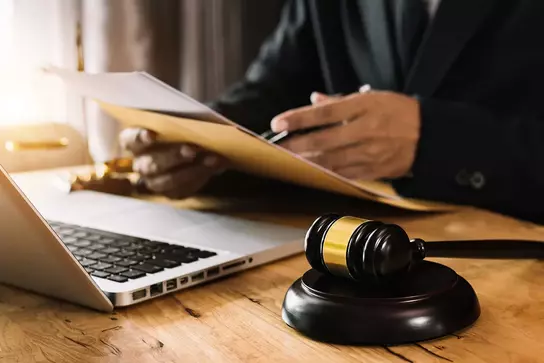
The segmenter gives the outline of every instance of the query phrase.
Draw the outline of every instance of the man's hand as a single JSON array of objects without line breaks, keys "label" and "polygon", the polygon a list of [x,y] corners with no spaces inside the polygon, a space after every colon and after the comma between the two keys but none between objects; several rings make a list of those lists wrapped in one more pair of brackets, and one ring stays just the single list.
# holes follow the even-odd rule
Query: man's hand
[{"label": "man's hand", "polygon": [[132,153],[135,157],[133,163],[133,169],[140,174],[146,186],[151,191],[175,199],[188,197],[196,193],[215,175],[224,170],[226,162],[221,158],[194,145],[184,144],[164,144],[156,142],[156,135],[149,130],[137,129],[125,129],[120,136],[120,142],[123,148]]},{"label": "man's hand", "polygon": [[326,129],[312,132],[305,135],[294,136],[284,142],[281,146],[345,177],[356,180],[376,180],[384,178],[395,178],[405,176],[410,172],[415,156],[420,134],[420,113],[418,100],[407,96],[390,92],[373,91],[366,93],[359,93],[341,97],[328,97],[321,94],[311,95],[314,105],[288,111],[275,117],[271,125],[274,132],[286,131],[291,132],[317,126],[331,125]]}]

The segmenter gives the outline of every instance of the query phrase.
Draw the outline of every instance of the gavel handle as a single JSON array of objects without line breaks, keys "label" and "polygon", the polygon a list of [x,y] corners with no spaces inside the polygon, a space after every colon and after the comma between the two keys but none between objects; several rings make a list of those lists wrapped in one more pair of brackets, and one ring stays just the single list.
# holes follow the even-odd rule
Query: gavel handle
[{"label": "gavel handle", "polygon": [[467,240],[463,241],[434,241],[425,243],[425,253],[427,257],[471,258],[496,259],[544,259],[544,242],[524,240]]}]

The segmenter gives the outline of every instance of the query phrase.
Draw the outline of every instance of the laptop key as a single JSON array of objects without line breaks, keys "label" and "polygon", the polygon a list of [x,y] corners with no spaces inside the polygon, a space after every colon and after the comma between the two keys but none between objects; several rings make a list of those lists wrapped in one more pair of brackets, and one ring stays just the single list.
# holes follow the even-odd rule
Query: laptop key
[{"label": "laptop key", "polygon": [[115,263],[118,266],[126,267],[130,267],[139,263],[138,261],[130,260],[122,260]]},{"label": "laptop key", "polygon": [[[174,261],[179,261],[185,263],[189,263],[193,262],[198,261],[198,257],[197,257],[195,252],[191,252],[187,251],[181,252],[177,251],[179,252],[172,255],[170,255],[174,257],[168,259],[174,259]],[[201,252],[200,250],[197,251]]]},{"label": "laptop key", "polygon": [[76,247],[78,246],[70,245],[65,246],[73,253],[77,251],[80,248]]},{"label": "laptop key", "polygon": [[128,246],[124,247],[123,246],[123,250],[130,251],[136,251],[140,250],[144,248],[144,246],[135,244],[131,245]]},{"label": "laptop key", "polygon": [[144,247],[138,251],[140,252],[138,253],[146,254],[150,254],[157,253],[161,251],[161,248],[158,246],[151,247],[153,246],[151,246],[147,246],[149,247]]},{"label": "laptop key", "polygon": [[99,252],[95,252],[91,254],[86,256],[87,258],[91,259],[100,260],[107,257],[107,255]]},{"label": "laptop key", "polygon": [[109,245],[115,242],[115,239],[107,237],[101,237],[99,240],[101,244],[108,245]]},{"label": "laptop key", "polygon": [[185,250],[185,252],[192,253],[196,253],[200,251],[200,250],[196,248],[192,248],[186,247]]},{"label": "laptop key", "polygon": [[190,263],[198,261],[198,258],[195,256],[185,256],[177,260],[183,263]]},{"label": "laptop key", "polygon": [[74,234],[73,232],[72,237],[77,238],[82,238],[87,236],[88,234],[85,232],[80,231],[75,233]]},{"label": "laptop key", "polygon": [[201,251],[195,254],[199,258],[207,258],[218,255],[217,254],[217,253],[209,251]]},{"label": "laptop key", "polygon": [[130,259],[138,262],[142,262],[152,258],[153,257],[149,254],[137,254],[139,255],[134,255],[130,257]]},{"label": "laptop key", "polygon": [[109,268],[103,271],[108,272],[112,274],[120,274],[120,273],[128,271],[128,268],[117,266]]},{"label": "laptop key", "polygon": [[131,268],[134,269],[147,273],[151,273],[150,274],[159,272],[164,270],[164,268],[157,266],[149,264],[143,263],[145,264],[136,265]]},{"label": "laptop key", "polygon": [[102,249],[100,252],[107,254],[111,254],[119,252],[121,250],[118,248],[112,247],[109,247]]},{"label": "laptop key", "polygon": [[158,246],[159,242],[152,241],[146,240],[142,241],[141,240],[140,244],[147,247],[151,247]]},{"label": "laptop key", "polygon": [[165,268],[172,268],[177,267],[181,265],[181,262],[174,261],[168,260],[156,259],[152,259],[145,262],[157,266]]},{"label": "laptop key", "polygon": [[180,255],[185,255],[190,252],[187,247],[182,247],[176,246],[175,248],[171,250],[171,254],[172,253]]},{"label": "laptop key", "polygon": [[84,267],[88,267],[97,264],[97,261],[90,259],[84,259],[80,261],[80,264]]},{"label": "laptop key", "polygon": [[98,277],[101,278],[107,278],[110,274],[106,272],[100,271],[94,271],[93,273],[92,271],[92,276]]},{"label": "laptop key", "polygon": [[128,281],[128,278],[124,277],[125,276],[112,275],[108,277],[109,280],[120,283],[123,283]]},{"label": "laptop key", "polygon": [[125,258],[130,257],[135,255],[136,253],[132,251],[124,251],[126,250],[121,251],[113,254],[118,257]]},{"label": "laptop key", "polygon": [[95,242],[93,241],[99,241],[101,240],[101,236],[97,235],[88,235],[88,236],[84,238],[87,240]]},{"label": "laptop key", "polygon": [[134,243],[140,244],[147,241],[147,240],[142,238],[130,236],[124,236],[123,238]]},{"label": "laptop key", "polygon": [[63,227],[61,226],[50,224],[50,226],[56,233],[60,233],[62,231]]},{"label": "laptop key", "polygon": [[183,249],[183,247],[181,247],[174,245],[162,245],[164,246],[159,246],[160,250],[163,251],[172,251],[176,249]]},{"label": "laptop key", "polygon": [[198,260],[198,258],[194,257],[190,258],[185,255],[175,254],[156,254],[158,255],[154,255],[155,259],[164,260],[168,260],[177,262],[181,264],[182,263],[190,263],[194,262]]},{"label": "laptop key", "polygon": [[77,242],[74,242],[73,245],[79,247],[87,247],[91,245],[93,243],[87,240],[77,240]]},{"label": "laptop key", "polygon": [[90,267],[85,267],[85,270],[90,274],[94,272],[94,271],[95,270]]},{"label": "laptop key", "polygon": [[154,241],[148,241],[147,246],[148,247],[157,248],[161,249],[166,247],[173,246],[167,243]]},{"label": "laptop key", "polygon": [[135,270],[130,270],[119,274],[122,276],[132,279],[137,279],[146,276],[146,273],[141,271]]},{"label": "laptop key", "polygon": [[92,266],[93,269],[98,270],[104,270],[112,267],[113,265],[101,262],[98,263]]},{"label": "laptop key", "polygon": [[116,240],[109,245],[120,248],[128,246],[132,243],[131,242],[124,240]]},{"label": "laptop key", "polygon": [[[101,258],[100,257],[100,262],[109,263],[113,264],[121,261],[121,258],[114,256],[109,256]],[[101,252],[103,252],[102,250]]]},{"label": "laptop key", "polygon": [[93,253],[93,251],[86,249],[80,248],[73,252],[74,255],[81,256],[85,256],[89,255]]},{"label": "laptop key", "polygon": [[67,244],[72,244],[78,242],[78,239],[76,238],[70,237],[64,238],[65,237],[61,238],[61,239],[63,243],[69,245]]},{"label": "laptop key", "polygon": [[68,228],[61,228],[57,231],[55,231],[63,236],[68,236],[76,232],[74,229]]},{"label": "laptop key", "polygon": [[105,248],[105,246],[101,244],[97,243],[94,243],[87,247],[87,248],[95,251],[100,250]]}]

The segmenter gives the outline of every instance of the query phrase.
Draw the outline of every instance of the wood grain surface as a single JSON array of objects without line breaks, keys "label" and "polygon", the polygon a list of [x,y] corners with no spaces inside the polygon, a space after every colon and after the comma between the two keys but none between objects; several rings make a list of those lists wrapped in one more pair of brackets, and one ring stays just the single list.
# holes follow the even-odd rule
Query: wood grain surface
[{"label": "wood grain surface", "polygon": [[[542,286],[544,275],[544,262],[534,261],[435,259],[453,268],[473,285],[480,300],[483,314],[473,327],[442,339],[416,344],[388,347],[366,347],[336,346],[308,340],[285,325],[281,318],[281,306],[284,295],[290,284],[309,268],[302,254],[201,286],[108,314],[103,314],[0,285],[0,362],[293,362],[490,362],[544,362],[544,290]],[[490,238],[544,239],[544,227],[469,208],[449,214],[421,214],[405,212],[374,204],[290,187],[273,191],[269,189],[248,189],[237,195],[221,192],[177,202],[154,198],[155,202],[175,204],[179,207],[206,210],[306,227],[320,214],[333,211],[401,224],[411,236],[428,240]]]}]

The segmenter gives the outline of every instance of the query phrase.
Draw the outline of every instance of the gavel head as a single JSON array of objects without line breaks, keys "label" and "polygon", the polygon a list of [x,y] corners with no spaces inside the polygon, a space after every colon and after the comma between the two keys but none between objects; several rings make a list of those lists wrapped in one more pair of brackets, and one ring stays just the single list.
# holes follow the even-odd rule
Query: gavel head
[{"label": "gavel head", "polygon": [[378,279],[392,276],[407,270],[413,262],[421,260],[425,257],[424,242],[418,239],[411,241],[405,231],[397,225],[368,220],[347,216],[329,214],[317,218],[310,227],[306,234],[305,243],[305,251],[307,260],[314,269],[321,272],[357,281],[370,278]]}]

